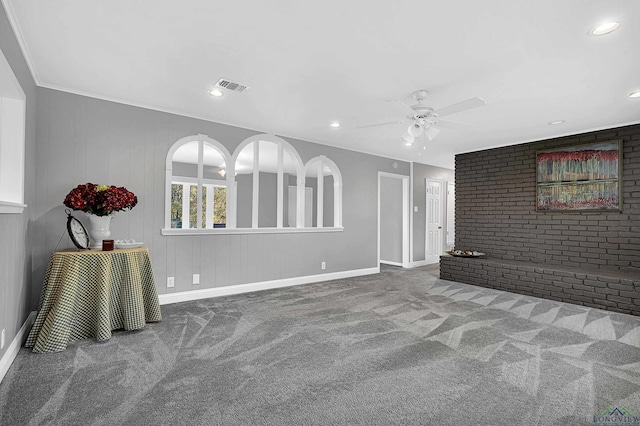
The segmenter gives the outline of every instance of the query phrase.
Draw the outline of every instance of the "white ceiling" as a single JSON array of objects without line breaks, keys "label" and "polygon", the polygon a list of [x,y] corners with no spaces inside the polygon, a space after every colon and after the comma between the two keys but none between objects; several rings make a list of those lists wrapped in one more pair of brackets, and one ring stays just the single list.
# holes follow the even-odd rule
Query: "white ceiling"
[{"label": "white ceiling", "polygon": [[[631,91],[640,90],[640,25],[640,0],[567,0],[403,1],[327,0],[315,2],[242,0],[231,2],[205,0],[171,1],[2,0],[20,39],[38,85],[254,129],[259,131],[444,167],[453,167],[453,155],[459,153],[640,122],[640,100],[626,97]],[[403,119],[405,112],[399,104],[384,101],[394,99],[413,105],[412,91],[423,88],[430,92],[426,104],[439,108],[475,96],[485,99],[488,105],[447,116],[452,120],[476,125],[467,129],[445,129],[424,149],[404,147],[400,139],[408,124],[358,129],[362,125]],[[250,90],[214,98],[206,93],[221,77],[250,86]],[[588,34],[590,29],[607,18],[618,20],[622,26],[613,34],[597,37]],[[338,130],[328,126],[333,119],[343,123]],[[564,124],[553,126],[546,124],[554,120],[567,120]]]}]

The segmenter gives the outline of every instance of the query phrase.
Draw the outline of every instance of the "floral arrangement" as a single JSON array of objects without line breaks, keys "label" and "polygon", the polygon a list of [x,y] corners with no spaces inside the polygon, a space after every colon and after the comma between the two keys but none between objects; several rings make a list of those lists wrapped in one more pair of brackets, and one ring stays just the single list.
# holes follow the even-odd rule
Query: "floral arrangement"
[{"label": "floral arrangement", "polygon": [[119,187],[103,185],[98,185],[91,183],[82,184],[71,190],[64,200],[64,205],[74,210],[78,210],[100,216],[106,216],[115,212],[133,208],[138,203],[137,196],[123,187]]}]

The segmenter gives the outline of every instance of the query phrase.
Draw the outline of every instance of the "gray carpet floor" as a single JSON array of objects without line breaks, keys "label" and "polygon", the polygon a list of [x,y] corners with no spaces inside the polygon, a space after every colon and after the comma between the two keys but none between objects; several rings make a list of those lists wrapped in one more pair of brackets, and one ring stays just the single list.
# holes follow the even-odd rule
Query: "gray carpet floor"
[{"label": "gray carpet floor", "polygon": [[385,266],[380,274],[288,288],[163,306],[164,321],[135,332],[115,332],[113,338],[103,343],[87,340],[71,343],[65,352],[35,355],[23,347],[0,387],[0,425],[537,425],[593,425],[593,416],[615,406],[634,414],[640,413],[640,318],[440,280],[427,268],[407,270]]}]

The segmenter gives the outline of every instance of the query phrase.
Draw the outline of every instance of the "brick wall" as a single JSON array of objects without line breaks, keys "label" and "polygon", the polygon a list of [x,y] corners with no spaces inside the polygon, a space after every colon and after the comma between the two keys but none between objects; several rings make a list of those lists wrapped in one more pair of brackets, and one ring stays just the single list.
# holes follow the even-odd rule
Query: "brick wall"
[{"label": "brick wall", "polygon": [[[537,142],[457,155],[455,172],[456,192],[456,249],[485,251],[491,260],[517,261],[521,264],[555,266],[560,268],[579,269],[600,274],[625,274],[631,278],[640,276],[640,125],[629,126]],[[535,211],[536,195],[536,151],[540,150],[617,139],[623,140],[623,212],[544,213]]]}]

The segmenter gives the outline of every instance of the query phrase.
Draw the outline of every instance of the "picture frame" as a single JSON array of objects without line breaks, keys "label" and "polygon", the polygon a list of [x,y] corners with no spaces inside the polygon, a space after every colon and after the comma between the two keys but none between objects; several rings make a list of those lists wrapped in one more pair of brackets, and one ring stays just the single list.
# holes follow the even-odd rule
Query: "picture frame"
[{"label": "picture frame", "polygon": [[577,212],[622,211],[622,161],[623,157],[622,140],[612,140],[537,151],[536,156],[536,212]]}]

